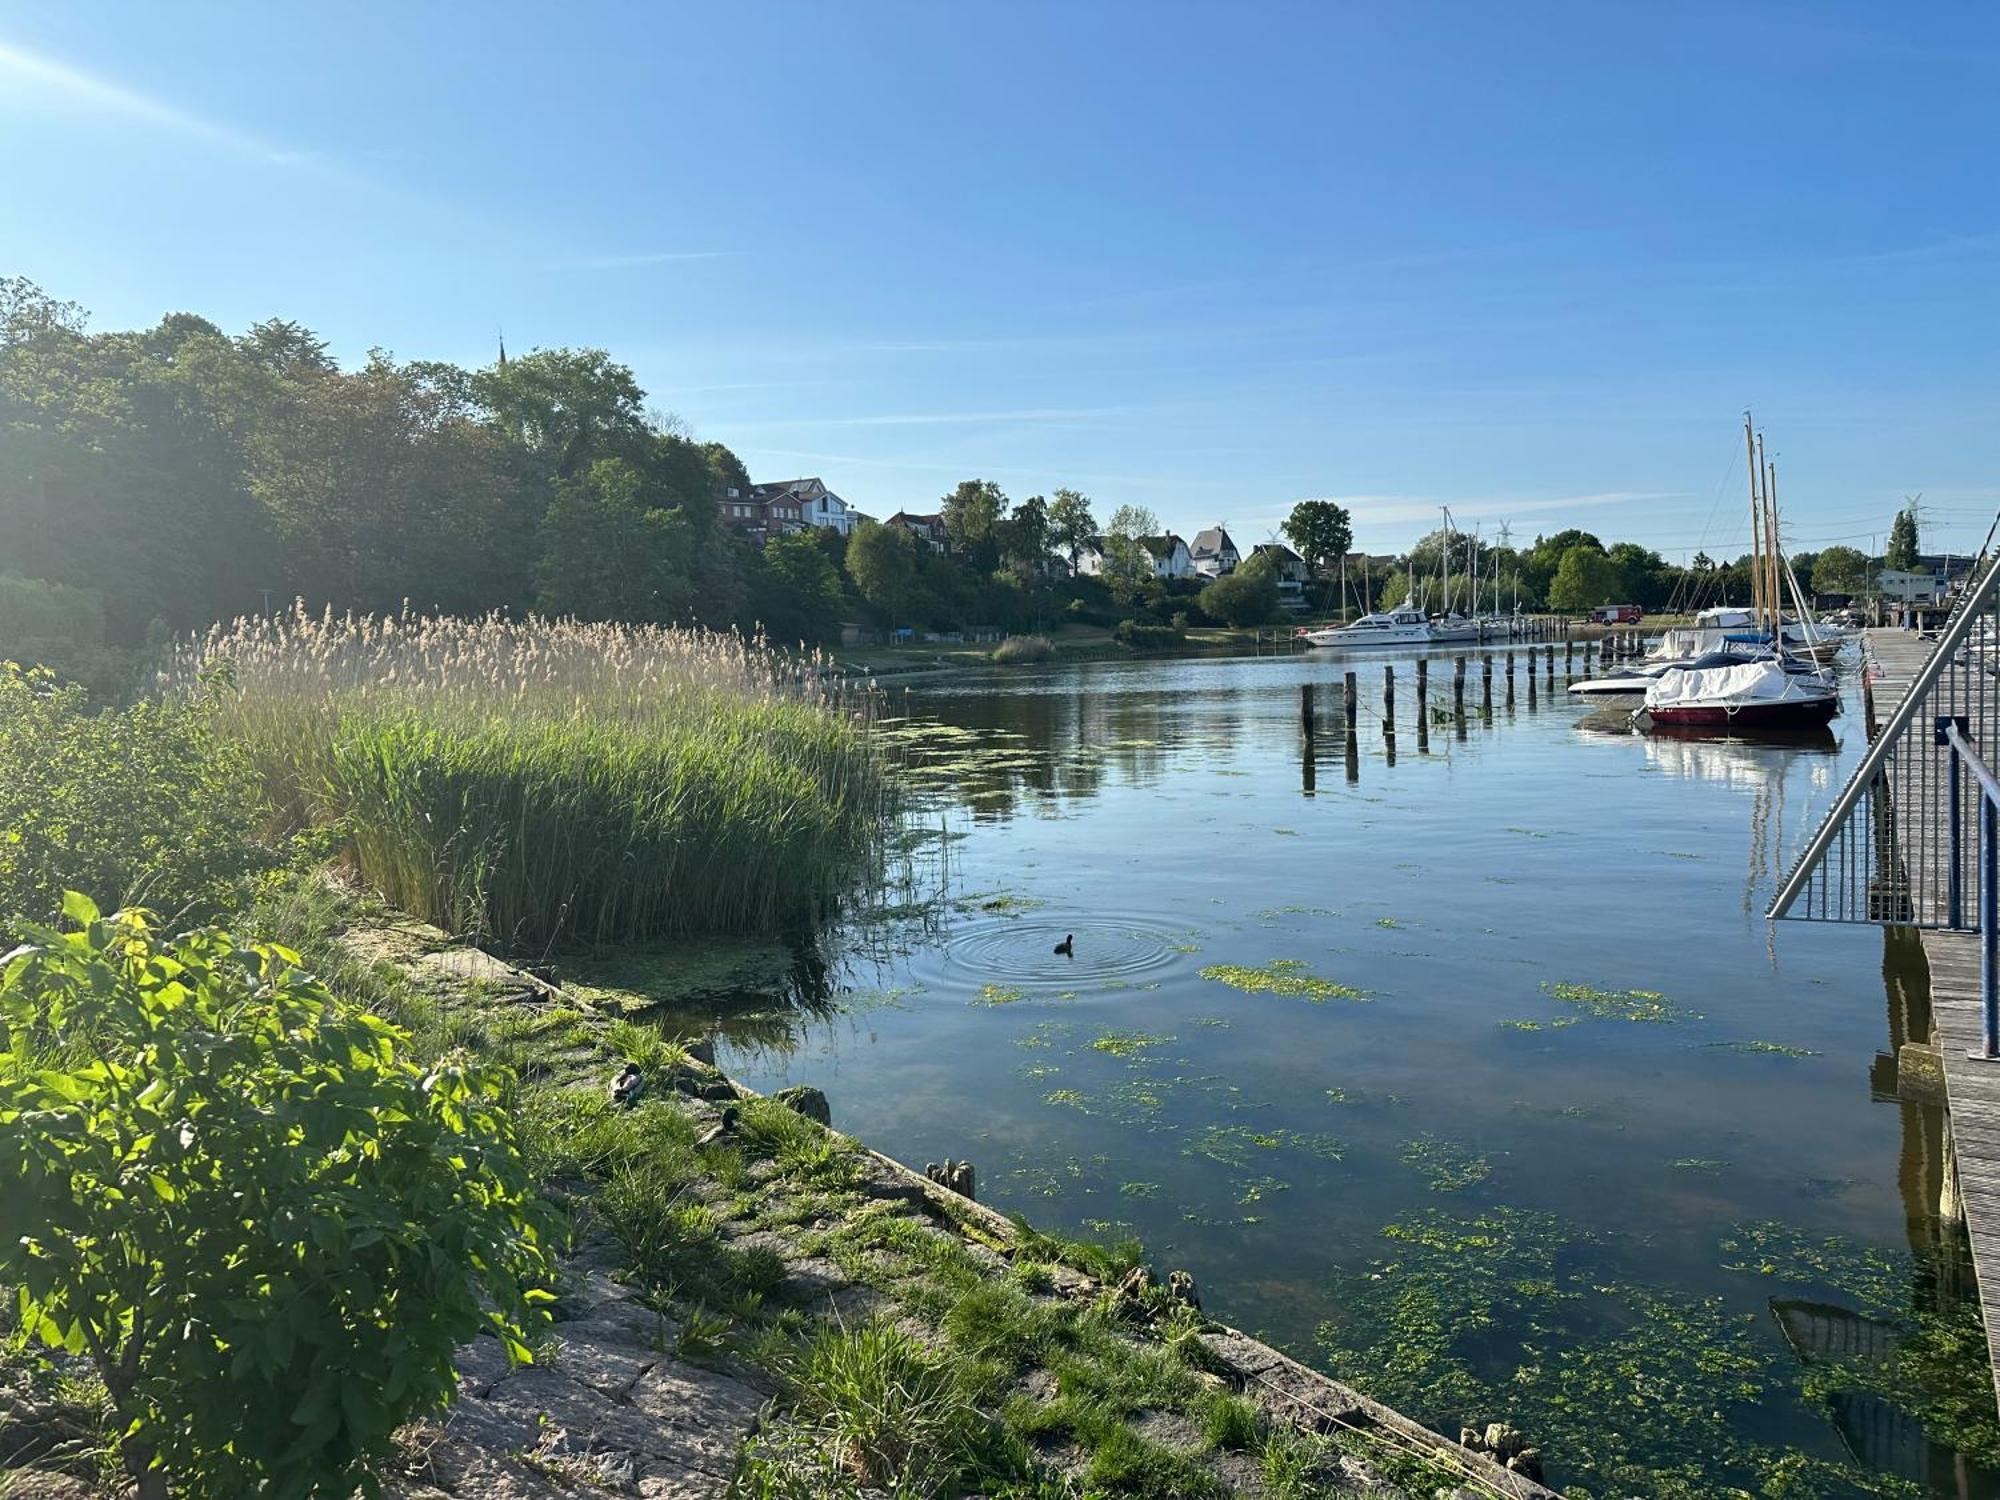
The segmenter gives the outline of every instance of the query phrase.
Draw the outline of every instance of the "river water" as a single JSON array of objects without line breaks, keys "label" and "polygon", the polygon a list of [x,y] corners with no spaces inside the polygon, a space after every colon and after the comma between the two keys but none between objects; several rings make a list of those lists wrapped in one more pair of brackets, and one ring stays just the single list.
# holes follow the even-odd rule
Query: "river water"
[{"label": "river water", "polygon": [[[1483,715],[1475,656],[1462,730],[1445,715],[1451,658],[1432,657],[1433,722],[1419,745],[1412,655],[1397,657],[1399,733],[1383,732],[1382,664],[1291,655],[997,669],[928,680],[891,698],[927,783],[929,840],[904,891],[845,935],[833,1011],[723,1042],[722,1065],[754,1086],[820,1085],[840,1127],[904,1161],[970,1158],[983,1201],[1063,1231],[1141,1237],[1155,1265],[1191,1269],[1211,1312],[1445,1429],[1504,1417],[1547,1449],[1554,1478],[1595,1495],[1996,1493],[1975,1460],[1992,1446],[1991,1389],[1963,1302],[1958,1236],[1937,1220],[1938,1112],[1896,1100],[1883,1053],[1909,1024],[1901,951],[1877,930],[1763,921],[1773,881],[1827,806],[1864,742],[1856,682],[1830,734],[1779,743],[1648,737],[1523,677]],[[1356,666],[1365,704],[1351,754],[1339,727],[1340,673]],[[1301,723],[1305,686],[1316,689],[1316,735]]]}]

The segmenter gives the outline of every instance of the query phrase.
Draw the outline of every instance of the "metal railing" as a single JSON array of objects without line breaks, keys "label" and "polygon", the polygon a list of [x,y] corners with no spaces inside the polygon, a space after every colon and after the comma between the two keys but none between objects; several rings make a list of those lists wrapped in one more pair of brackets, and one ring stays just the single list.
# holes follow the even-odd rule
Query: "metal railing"
[{"label": "metal railing", "polygon": [[1996,1024],[1995,952],[2000,933],[1995,827],[2000,818],[2000,782],[1984,755],[2000,751],[2000,558],[1987,566],[1958,603],[1941,635],[1772,901],[1768,917],[1845,922],[1890,923],[1981,934],[1985,1056],[2000,1059],[2000,1024]]}]

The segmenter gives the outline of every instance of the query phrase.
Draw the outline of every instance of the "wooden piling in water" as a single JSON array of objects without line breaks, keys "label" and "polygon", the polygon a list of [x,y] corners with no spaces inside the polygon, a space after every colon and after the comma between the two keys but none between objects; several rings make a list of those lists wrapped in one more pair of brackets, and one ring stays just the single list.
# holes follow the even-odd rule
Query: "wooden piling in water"
[{"label": "wooden piling in water", "polygon": [[1484,653],[1482,659],[1482,711],[1489,716],[1493,708],[1493,656],[1489,653]]},{"label": "wooden piling in water", "polygon": [[1462,720],[1465,710],[1464,699],[1467,668],[1466,657],[1460,656],[1454,659],[1454,678],[1453,682],[1454,716]]},{"label": "wooden piling in water", "polygon": [[1356,673],[1348,670],[1344,675],[1343,685],[1345,734],[1350,741],[1355,737],[1357,729],[1358,695]]},{"label": "wooden piling in water", "polygon": [[1315,686],[1311,683],[1303,683],[1301,687],[1301,725],[1309,736],[1313,732],[1315,712]]},{"label": "wooden piling in water", "polygon": [[1383,664],[1383,708],[1384,732],[1386,737],[1393,740],[1396,732],[1395,715],[1395,678],[1393,665]]}]

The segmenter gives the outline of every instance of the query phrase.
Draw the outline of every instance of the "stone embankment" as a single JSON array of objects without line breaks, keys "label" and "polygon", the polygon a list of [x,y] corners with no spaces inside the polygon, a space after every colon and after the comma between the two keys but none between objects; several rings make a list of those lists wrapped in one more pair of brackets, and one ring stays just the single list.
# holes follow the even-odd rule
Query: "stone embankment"
[{"label": "stone embankment", "polygon": [[[718,1350],[691,1357],[685,1335],[692,1312],[637,1289],[623,1278],[622,1247],[600,1229],[587,1232],[572,1261],[548,1353],[534,1366],[510,1370],[493,1340],[482,1338],[462,1353],[460,1399],[443,1422],[412,1435],[394,1492],[411,1500],[575,1496],[584,1491],[666,1498],[720,1496],[726,1491],[743,1444],[770,1417],[782,1383],[738,1354]],[[1317,1493],[1554,1496],[1533,1479],[1537,1458],[1511,1430],[1495,1426],[1458,1444],[1232,1328],[1208,1320],[1197,1333],[1204,1379],[1254,1402],[1261,1420],[1341,1439],[1312,1479]],[[839,1251],[841,1224],[813,1215],[818,1204],[763,1161],[751,1166],[749,1192],[762,1203],[753,1218],[725,1218],[724,1233],[736,1247],[769,1249],[784,1259],[783,1299],[851,1326],[877,1315],[911,1319],[879,1275]],[[1004,1278],[1021,1247],[1022,1230],[1003,1215],[857,1143],[851,1218],[897,1218],[916,1232],[945,1241],[993,1279]],[[415,923],[353,935],[349,940],[365,957],[398,966],[448,1004],[538,1010],[569,1004],[562,990]],[[717,1132],[731,1100],[755,1097],[720,1075],[701,1068],[665,1091],[709,1136]],[[575,1070],[577,1087],[602,1087],[618,1070],[617,1054],[600,1047],[573,1046],[549,1065]],[[1121,1293],[1079,1270],[1053,1264],[1045,1297],[1092,1300]],[[1248,1460],[1222,1453],[1209,1466],[1232,1493],[1266,1493]],[[1145,1419],[1154,1441],[1194,1440],[1168,1412]],[[825,1125],[827,1102],[819,1090],[796,1090],[786,1102]],[[1414,1459],[1428,1478],[1415,1490],[1386,1476]],[[731,1195],[718,1184],[704,1194],[722,1214]],[[1031,1391],[1055,1382],[1033,1371],[1023,1383]],[[1073,1456],[1056,1449],[1047,1458],[1058,1473]],[[949,1162],[934,1175],[965,1181]],[[1144,1317],[1137,1317],[1133,1338],[1148,1338]]]}]

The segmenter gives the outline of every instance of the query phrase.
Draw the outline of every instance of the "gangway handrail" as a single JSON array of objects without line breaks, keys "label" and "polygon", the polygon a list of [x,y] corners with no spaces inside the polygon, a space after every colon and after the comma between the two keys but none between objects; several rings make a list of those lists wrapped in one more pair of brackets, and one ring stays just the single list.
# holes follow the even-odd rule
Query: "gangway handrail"
[{"label": "gangway handrail", "polygon": [[1948,622],[1930,658],[1924,663],[1885,726],[1881,729],[1765,913],[1768,919],[1784,918],[1809,881],[1851,813],[1877,778],[1927,699],[1928,691],[1941,675],[1980,616],[1978,607],[1991,597],[2000,578],[2000,555],[1996,555]]}]

